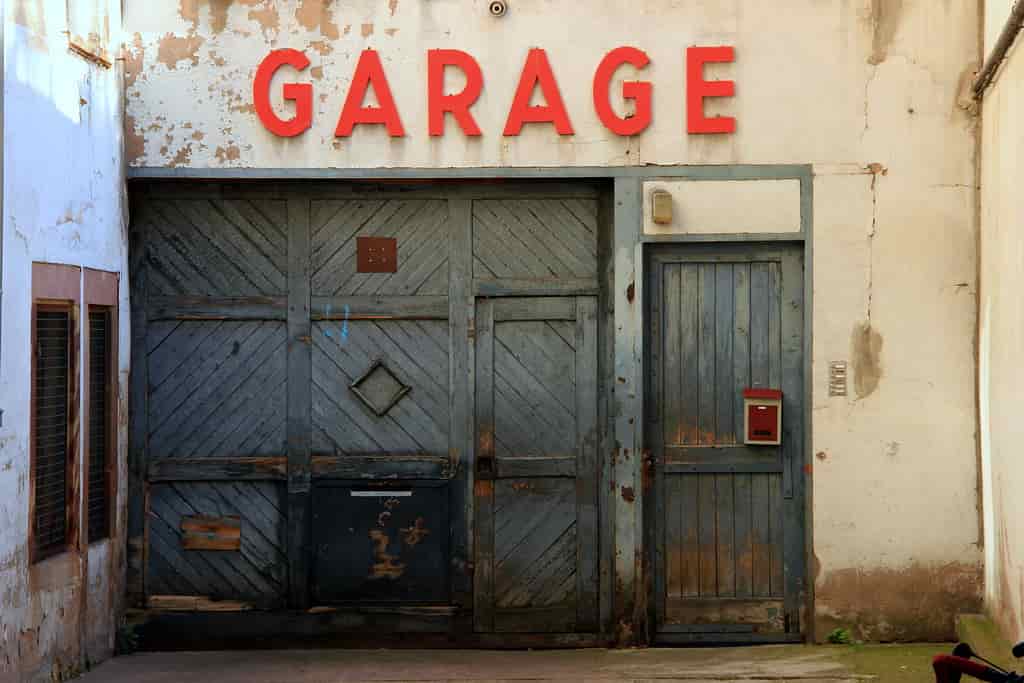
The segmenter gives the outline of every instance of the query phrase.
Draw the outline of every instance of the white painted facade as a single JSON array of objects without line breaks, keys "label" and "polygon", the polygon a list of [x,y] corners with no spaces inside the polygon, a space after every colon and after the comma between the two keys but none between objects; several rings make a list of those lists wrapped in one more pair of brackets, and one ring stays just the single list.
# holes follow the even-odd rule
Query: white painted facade
[{"label": "white painted facade", "polygon": [[[861,637],[879,639],[949,634],[953,611],[976,608],[981,576],[975,389],[977,116],[968,89],[981,58],[979,4],[973,0],[858,0],[778,4],[741,0],[725,3],[605,0],[576,4],[513,0],[505,18],[492,18],[483,0],[359,0],[343,6],[311,0],[134,4],[128,8],[127,141],[129,165],[144,168],[258,172],[265,177],[303,169],[567,167],[648,166],[716,164],[812,164],[814,176],[814,232],[812,386],[812,570],[819,637],[836,625],[856,626]],[[638,78],[654,83],[654,123],[640,136],[619,138],[601,126],[592,103],[593,70],[607,51],[623,44],[644,49],[652,61],[639,75],[623,68],[615,82]],[[456,48],[473,54],[484,72],[484,92],[472,110],[484,135],[467,139],[449,118],[444,137],[430,138],[426,129],[426,53],[432,48]],[[313,63],[302,75],[282,70],[272,83],[281,116],[280,88],[286,81],[314,84],[314,126],[300,137],[276,138],[261,125],[251,104],[253,74],[271,48],[302,49]],[[559,137],[548,125],[530,126],[517,138],[501,134],[523,61],[530,47],[546,48],[576,133]],[[362,126],[348,139],[333,136],[356,60],[364,47],[379,50],[407,135],[390,139],[381,126]],[[737,61],[707,68],[707,76],[735,80],[736,97],[707,103],[705,110],[737,117],[733,135],[686,135],[684,47],[691,45],[733,45]],[[852,371],[848,397],[829,397],[829,363],[846,360]],[[681,212],[707,210],[677,202]]]},{"label": "white painted facade", "polygon": [[[979,384],[982,473],[985,501],[986,606],[990,615],[1003,629],[1006,636],[1016,640],[1024,639],[1024,503],[1020,497],[1024,486],[1024,463],[1020,456],[1019,442],[1024,435],[1024,422],[1014,413],[1024,376],[1019,358],[1024,338],[1024,324],[1017,289],[1023,281],[1024,237],[1021,233],[1022,212],[1017,191],[1022,170],[1020,159],[1024,149],[1020,120],[1024,107],[1024,61],[1019,36],[985,95],[982,104],[981,231],[979,345]],[[999,2],[986,9],[986,24],[992,24],[996,36],[1009,16],[1008,1],[1003,12]]]},{"label": "white painted facade", "polygon": [[[30,480],[30,422],[32,262],[49,262],[120,273],[119,374],[122,398],[126,395],[129,356],[126,225],[122,144],[123,99],[121,62],[108,68],[69,51],[69,22],[65,0],[4,0],[3,6],[4,58],[4,148],[2,306],[0,325],[0,409],[4,412],[0,434],[0,680],[58,680],[112,655],[117,623],[123,604],[123,514],[117,514],[116,537],[30,565],[28,551]],[[91,2],[87,16],[109,21],[111,42],[119,40],[121,3],[115,0]],[[119,478],[124,479],[126,436],[123,419],[119,429]]]}]

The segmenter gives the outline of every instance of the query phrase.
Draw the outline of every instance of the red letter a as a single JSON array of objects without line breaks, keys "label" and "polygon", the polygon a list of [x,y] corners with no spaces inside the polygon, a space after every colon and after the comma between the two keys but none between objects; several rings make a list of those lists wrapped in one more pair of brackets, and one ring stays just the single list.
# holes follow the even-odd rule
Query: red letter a
[{"label": "red letter a", "polygon": [[[574,133],[544,49],[534,48],[529,51],[511,107],[503,135],[508,136],[519,136],[524,123],[552,123],[559,135],[570,135]],[[539,85],[547,105],[530,106],[529,102],[534,90]]]},{"label": "red letter a", "polygon": [[[353,78],[336,130],[336,137],[349,137],[357,124],[384,124],[391,137],[403,137],[405,133],[377,52],[367,48],[361,53]],[[367,90],[372,86],[379,102],[379,107],[362,106]]]}]

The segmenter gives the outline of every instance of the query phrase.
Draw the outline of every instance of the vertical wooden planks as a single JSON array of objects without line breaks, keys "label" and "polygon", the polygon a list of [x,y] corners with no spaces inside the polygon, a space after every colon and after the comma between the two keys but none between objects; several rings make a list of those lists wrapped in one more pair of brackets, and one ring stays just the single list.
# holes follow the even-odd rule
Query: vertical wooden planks
[{"label": "vertical wooden planks", "polygon": [[769,518],[771,546],[769,574],[770,576],[771,596],[781,598],[784,594],[783,571],[783,559],[785,530],[783,526],[783,510],[784,502],[782,494],[781,477],[777,474],[768,474],[769,484]]},{"label": "vertical wooden planks", "polygon": [[475,310],[472,288],[473,228],[471,200],[451,199],[448,203],[450,233],[448,241],[449,285],[449,456],[454,477],[449,486],[449,502],[453,521],[450,536],[452,600],[466,608],[472,604],[473,540],[470,535],[474,505],[471,493],[473,484],[472,467],[476,439],[473,421],[473,390],[475,379],[474,346],[470,331],[474,326]]},{"label": "vertical wooden planks", "polygon": [[287,417],[286,422],[287,463],[287,551],[289,575],[288,603],[292,608],[301,609],[309,606],[309,584],[311,516],[311,460],[310,437],[312,428],[311,417],[312,355],[310,312],[310,201],[297,196],[287,201],[288,263]]},{"label": "vertical wooden planks", "polygon": [[782,379],[781,324],[781,309],[783,305],[781,276],[778,262],[773,261],[768,264],[768,322],[769,386],[773,388],[780,388]]},{"label": "vertical wooden planks", "polygon": [[665,530],[664,567],[657,567],[653,570],[665,573],[665,596],[658,595],[658,599],[678,600],[684,595],[683,588],[685,582],[684,575],[684,559],[686,552],[684,545],[685,520],[684,507],[688,504],[684,497],[684,481],[690,478],[686,475],[663,475],[664,481],[664,517],[663,525]]},{"label": "vertical wooden planks", "polygon": [[772,543],[770,515],[770,474],[751,474],[752,542],[752,591],[754,597],[771,597],[771,577]]},{"label": "vertical wooden planks", "polygon": [[680,557],[681,573],[681,581],[680,592],[683,597],[696,597],[700,595],[700,569],[701,550],[699,534],[700,524],[700,493],[699,489],[700,475],[692,474],[678,477],[679,484],[678,491],[679,499],[678,503],[681,509],[681,530],[682,540]]},{"label": "vertical wooden planks", "polygon": [[715,474],[702,474],[696,476],[698,480],[698,518],[699,560],[699,597],[717,597],[718,589],[718,574],[716,492]]},{"label": "vertical wooden planks", "polygon": [[716,406],[715,402],[716,390],[716,325],[715,321],[716,309],[716,290],[715,265],[705,263],[699,265],[700,275],[699,302],[699,334],[698,367],[699,378],[697,388],[699,403],[698,443],[702,445],[713,445],[716,441]]},{"label": "vertical wooden planks", "polygon": [[700,441],[700,394],[699,390],[700,378],[700,288],[700,266],[692,264],[685,264],[681,266],[681,294],[679,323],[680,327],[681,347],[678,352],[680,360],[682,399],[681,411],[684,430],[684,438],[681,443],[689,445],[697,445]]},{"label": "vertical wooden planks", "polygon": [[495,482],[493,474],[496,466],[494,436],[494,308],[492,300],[481,300],[476,315],[475,373],[476,441],[477,475],[474,480],[475,520],[474,626],[477,632],[490,632],[494,630],[494,603],[495,599],[494,564],[495,529],[494,524]]},{"label": "vertical wooden planks", "polygon": [[127,590],[129,603],[140,608],[145,601],[146,535],[146,473],[148,450],[148,396],[147,327],[146,300],[148,295],[146,257],[146,224],[145,211],[139,202],[133,202],[132,221],[130,230],[131,322],[129,425],[127,518]]},{"label": "vertical wooden planks", "polygon": [[598,378],[597,299],[590,297],[578,297],[576,303],[575,352],[577,456],[576,470],[577,584],[577,612],[576,629],[582,631],[596,631],[598,626],[598,547],[596,543],[598,517],[597,486],[598,463],[597,454],[597,406]]},{"label": "vertical wooden planks", "polygon": [[659,386],[653,387],[658,400],[651,403],[657,403],[661,411],[663,427],[663,439],[665,444],[686,444],[686,429],[683,418],[685,406],[683,397],[684,387],[682,380],[684,357],[681,353],[683,327],[681,319],[681,264],[667,264],[662,267],[662,277],[663,301],[661,330],[664,346],[660,355],[661,371],[656,373],[659,380]]},{"label": "vertical wooden planks", "polygon": [[736,263],[733,267],[733,317],[734,321],[733,338],[733,369],[734,431],[736,442],[743,443],[745,438],[743,412],[743,390],[751,384],[751,339],[750,328],[751,324],[750,309],[751,295],[749,263]]},{"label": "vertical wooden planks", "polygon": [[719,444],[735,444],[735,431],[734,356],[734,306],[733,265],[729,263],[720,263],[715,265],[715,375],[716,426],[714,443]]},{"label": "vertical wooden planks", "polygon": [[752,571],[753,559],[752,536],[752,503],[751,474],[738,474],[733,477],[734,495],[735,582],[735,597],[740,598],[748,598],[752,596],[753,575]]},{"label": "vertical wooden planks", "polygon": [[733,481],[735,474],[715,474],[716,509],[716,521],[717,569],[718,577],[717,596],[722,597],[734,597],[736,592],[735,579],[735,523]]},{"label": "vertical wooden planks", "polygon": [[770,382],[769,314],[770,303],[769,292],[769,278],[768,265],[764,263],[751,263],[750,268],[750,362],[751,386],[767,388]]}]

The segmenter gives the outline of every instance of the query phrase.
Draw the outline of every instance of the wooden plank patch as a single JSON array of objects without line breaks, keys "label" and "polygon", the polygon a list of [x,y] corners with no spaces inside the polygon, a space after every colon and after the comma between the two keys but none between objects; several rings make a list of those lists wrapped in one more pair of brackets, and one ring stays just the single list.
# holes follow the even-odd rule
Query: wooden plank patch
[{"label": "wooden plank patch", "polygon": [[192,611],[215,612],[235,612],[252,610],[253,606],[249,603],[229,600],[213,600],[204,596],[152,595],[147,598],[147,607],[152,610],[167,611]]},{"label": "wooden plank patch", "polygon": [[239,551],[241,547],[241,517],[234,515],[220,517],[200,516],[193,516],[183,517],[181,523],[181,542],[184,550],[230,551]]}]

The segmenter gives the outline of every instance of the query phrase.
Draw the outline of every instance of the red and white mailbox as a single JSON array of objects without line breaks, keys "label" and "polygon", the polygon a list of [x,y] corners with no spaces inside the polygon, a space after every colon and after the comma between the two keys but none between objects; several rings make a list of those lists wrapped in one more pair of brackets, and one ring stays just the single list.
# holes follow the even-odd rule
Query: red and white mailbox
[{"label": "red and white mailbox", "polygon": [[745,445],[781,445],[782,391],[773,389],[757,388],[748,388],[743,391],[744,403],[744,423]]}]

